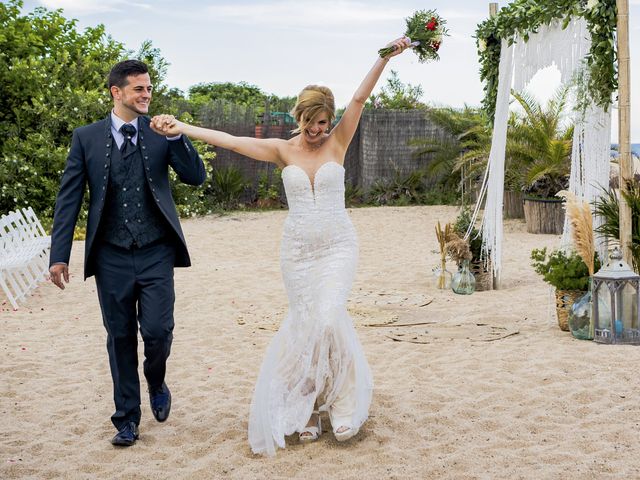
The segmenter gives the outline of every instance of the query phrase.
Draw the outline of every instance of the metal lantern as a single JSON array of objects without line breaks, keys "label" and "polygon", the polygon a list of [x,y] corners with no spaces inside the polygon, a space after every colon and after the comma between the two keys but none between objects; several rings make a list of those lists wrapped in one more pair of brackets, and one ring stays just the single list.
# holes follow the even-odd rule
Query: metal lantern
[{"label": "metal lantern", "polygon": [[640,276],[633,271],[622,259],[622,254],[619,248],[615,247],[611,253],[608,263],[593,276],[592,288],[594,341],[601,343],[618,344],[640,344],[640,324],[639,320],[640,304]]}]

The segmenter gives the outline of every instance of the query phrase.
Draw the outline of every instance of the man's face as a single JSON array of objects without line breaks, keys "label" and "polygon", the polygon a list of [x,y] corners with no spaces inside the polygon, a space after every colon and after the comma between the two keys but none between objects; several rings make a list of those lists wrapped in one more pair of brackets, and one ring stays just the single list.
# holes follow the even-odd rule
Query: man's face
[{"label": "man's face", "polygon": [[147,114],[152,95],[152,87],[149,74],[147,73],[127,77],[128,84],[121,88],[113,86],[111,90],[115,104],[124,110],[128,110],[130,114],[134,116]]}]

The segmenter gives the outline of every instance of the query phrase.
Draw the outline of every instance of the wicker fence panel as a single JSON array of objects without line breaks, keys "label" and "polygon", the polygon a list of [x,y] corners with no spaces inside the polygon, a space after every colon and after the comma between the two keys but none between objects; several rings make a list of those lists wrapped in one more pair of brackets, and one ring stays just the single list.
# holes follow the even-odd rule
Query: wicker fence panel
[{"label": "wicker fence panel", "polygon": [[[426,118],[424,111],[388,110],[365,110],[345,157],[346,181],[352,185],[360,187],[366,192],[376,181],[392,178],[396,172],[405,175],[415,170],[425,168],[430,160],[430,155],[418,159],[412,155],[414,148],[408,145],[409,140],[418,138],[444,139],[446,134]],[[255,110],[239,106],[231,106],[225,102],[212,102],[199,112],[200,121],[203,126],[226,132],[234,135],[255,137],[257,132],[261,138],[291,138],[291,125],[259,125],[256,129]],[[240,170],[249,184],[244,201],[255,195],[260,175],[266,172],[271,179],[275,165],[269,163],[256,161],[231,151],[220,148],[213,148],[217,155],[213,168],[234,166]]]},{"label": "wicker fence panel", "polygon": [[358,180],[358,185],[366,191],[377,181],[392,178],[396,172],[404,175],[427,166],[432,155],[427,155],[421,158],[415,158],[412,154],[415,149],[408,145],[409,141],[417,138],[444,139],[446,134],[428,119],[423,111],[417,110],[366,110],[360,122],[360,150],[359,154],[360,168]]}]

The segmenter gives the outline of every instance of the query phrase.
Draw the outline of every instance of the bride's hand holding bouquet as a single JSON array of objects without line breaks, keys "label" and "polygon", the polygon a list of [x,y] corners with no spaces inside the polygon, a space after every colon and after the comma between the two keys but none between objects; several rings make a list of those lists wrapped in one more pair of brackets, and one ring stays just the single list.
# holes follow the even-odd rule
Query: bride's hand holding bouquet
[{"label": "bride's hand holding bouquet", "polygon": [[[435,10],[421,10],[416,12],[410,17],[406,19],[407,29],[403,37],[409,41],[409,45],[417,55],[420,63],[432,60],[439,60],[439,56],[438,51],[441,45],[443,37],[449,34],[445,27],[446,21],[437,14]],[[398,54],[398,46],[393,41],[391,44],[383,48],[378,51],[380,57],[385,58]]]},{"label": "bride's hand holding bouquet", "polygon": [[387,60],[394,56],[399,55],[403,52],[408,48],[411,47],[411,41],[407,36],[403,36],[389,43],[384,49],[388,49],[389,53],[386,55],[381,57]]}]

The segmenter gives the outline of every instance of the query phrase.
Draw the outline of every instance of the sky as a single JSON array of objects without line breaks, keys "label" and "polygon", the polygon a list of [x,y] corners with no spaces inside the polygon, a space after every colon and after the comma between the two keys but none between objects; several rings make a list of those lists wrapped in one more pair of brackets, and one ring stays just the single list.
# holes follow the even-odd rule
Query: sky
[{"label": "sky", "polygon": [[[23,12],[30,12],[37,6],[63,10],[66,18],[77,18],[79,29],[103,23],[108,34],[135,51],[144,40],[150,40],[170,64],[165,83],[185,91],[194,84],[205,82],[246,82],[278,96],[294,96],[307,84],[323,84],[333,89],[337,107],[345,106],[376,59],[376,51],[405,31],[404,19],[418,9],[433,8],[446,20],[450,35],[446,37],[440,50],[441,61],[421,64],[410,51],[392,59],[374,91],[379,90],[392,68],[404,83],[422,86],[424,93],[422,100],[432,106],[479,106],[483,96],[474,36],[476,26],[489,15],[489,2],[482,0],[432,0],[428,2],[408,0],[216,0],[183,0],[179,2],[161,0],[25,0]],[[631,85],[640,85],[640,61],[634,59],[640,51],[640,0],[630,0],[630,20]],[[549,70],[534,78],[530,90],[544,102],[558,85],[559,73]],[[631,140],[640,143],[640,95],[631,93]],[[617,141],[617,112],[613,109],[612,140]],[[501,1],[500,8],[510,2]]]}]

